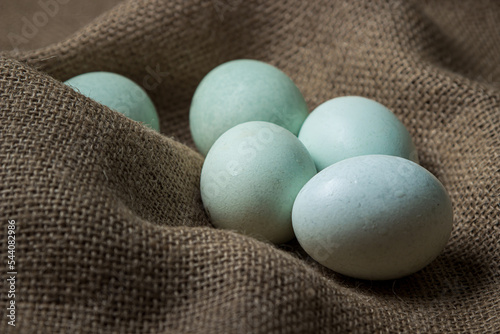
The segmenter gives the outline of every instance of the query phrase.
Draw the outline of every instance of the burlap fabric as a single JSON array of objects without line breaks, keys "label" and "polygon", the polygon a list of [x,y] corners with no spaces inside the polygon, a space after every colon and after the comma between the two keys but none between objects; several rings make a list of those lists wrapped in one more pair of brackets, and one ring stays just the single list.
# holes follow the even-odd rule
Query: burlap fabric
[{"label": "burlap fabric", "polygon": [[[4,52],[0,62],[0,206],[2,231],[7,231],[8,219],[15,219],[17,226],[16,327],[9,326],[4,315],[0,324],[0,333],[419,333],[500,333],[500,203],[500,144],[500,7],[496,1],[339,1],[131,0],[112,9],[66,40],[38,50]],[[444,252],[424,270],[405,278],[383,282],[362,281],[341,276],[313,262],[294,241],[278,247],[228,231],[213,229],[203,211],[199,191],[199,174],[204,159],[194,150],[188,123],[189,102],[199,81],[212,67],[234,58],[254,58],[274,64],[288,74],[300,87],[311,109],[327,99],[342,95],[361,95],[378,100],[393,110],[408,128],[418,148],[422,165],[436,175],[448,189],[455,209],[453,234]],[[98,70],[117,72],[130,77],[146,89],[160,111],[161,135],[68,89],[61,81],[84,72]],[[0,301],[3,315],[8,301],[6,290],[7,239],[4,232],[0,240],[3,286]]]}]

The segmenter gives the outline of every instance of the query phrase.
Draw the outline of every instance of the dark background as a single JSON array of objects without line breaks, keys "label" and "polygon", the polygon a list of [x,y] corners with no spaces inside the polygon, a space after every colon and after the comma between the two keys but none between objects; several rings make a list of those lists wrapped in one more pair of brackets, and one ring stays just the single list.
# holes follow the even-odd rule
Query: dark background
[{"label": "dark background", "polygon": [[[61,40],[67,37],[99,15],[108,10],[124,0],[101,0],[97,1],[79,0],[2,0],[0,3],[0,51],[11,50],[17,47],[19,50],[26,50],[40,48]],[[28,27],[30,23],[34,25],[35,29],[30,31]],[[27,36],[23,32],[28,32]]]}]

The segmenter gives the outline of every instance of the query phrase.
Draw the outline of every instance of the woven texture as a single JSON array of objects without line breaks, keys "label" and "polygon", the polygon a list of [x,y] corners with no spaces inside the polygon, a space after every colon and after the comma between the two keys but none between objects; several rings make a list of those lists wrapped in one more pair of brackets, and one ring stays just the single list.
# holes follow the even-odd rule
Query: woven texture
[{"label": "woven texture", "polygon": [[[67,39],[39,50],[3,52],[0,60],[0,207],[2,231],[6,231],[8,219],[16,219],[16,307],[16,327],[9,326],[4,315],[0,324],[0,333],[420,333],[498,333],[500,329],[500,142],[500,7],[496,1],[353,1],[131,0],[118,5]],[[195,150],[189,130],[188,113],[192,93],[205,74],[220,63],[237,58],[251,58],[269,62],[286,72],[303,92],[310,109],[331,98],[343,95],[360,95],[377,100],[394,111],[413,135],[422,165],[438,177],[448,190],[454,206],[454,229],[445,251],[424,270],[402,279],[380,282],[356,280],[332,272],[310,259],[295,241],[277,247],[233,232],[213,229],[204,213],[199,192],[199,177],[203,159]],[[124,74],[144,87],[159,110],[161,135],[69,89],[60,82],[81,73],[100,70]],[[7,239],[2,232],[0,248],[1,260],[7,262]],[[7,285],[3,285],[0,301],[2,310],[7,306]],[[8,277],[2,268],[2,282]]]}]

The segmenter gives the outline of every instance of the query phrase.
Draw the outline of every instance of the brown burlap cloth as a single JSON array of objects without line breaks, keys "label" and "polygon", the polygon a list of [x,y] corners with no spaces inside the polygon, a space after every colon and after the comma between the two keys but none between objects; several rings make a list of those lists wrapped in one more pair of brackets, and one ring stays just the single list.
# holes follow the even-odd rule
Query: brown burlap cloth
[{"label": "brown burlap cloth", "polygon": [[[143,0],[123,2],[62,42],[34,51],[3,52],[0,67],[0,206],[2,232],[7,230],[8,219],[16,220],[16,327],[7,325],[7,238],[3,232],[0,243],[2,257],[1,333],[346,333],[350,332],[425,333],[500,333],[500,225],[499,221],[500,115],[500,7],[496,1],[343,1]],[[254,58],[274,64],[288,74],[300,87],[311,109],[327,99],[342,95],[361,95],[378,100],[393,110],[413,134],[423,164],[444,183],[454,203],[455,221],[451,238],[444,252],[425,269],[405,278],[384,282],[361,281],[341,276],[313,262],[294,241],[278,247],[228,231],[213,229],[203,211],[199,190],[199,176],[203,158],[194,150],[188,123],[188,111],[193,92],[204,75],[218,64],[236,58]],[[146,88],[159,110],[162,135],[78,94],[60,82],[78,74],[100,70],[122,73]]]}]

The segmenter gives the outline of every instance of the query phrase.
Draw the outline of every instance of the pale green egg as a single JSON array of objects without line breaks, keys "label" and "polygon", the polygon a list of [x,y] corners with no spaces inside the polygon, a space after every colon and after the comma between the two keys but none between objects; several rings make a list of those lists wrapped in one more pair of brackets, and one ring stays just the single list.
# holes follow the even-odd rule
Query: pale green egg
[{"label": "pale green egg", "polygon": [[356,156],[374,154],[382,154],[402,157],[418,163],[418,155],[409,133],[403,124],[388,108],[377,102],[363,97],[353,96],[345,96],[332,99],[318,106],[307,118],[302,126],[298,137],[304,144],[309,151],[315,162],[319,171],[341,160]]},{"label": "pale green egg", "polygon": [[277,243],[287,242],[294,237],[291,220],[291,214],[294,201],[302,186],[317,172],[313,161],[303,144],[288,130],[269,122],[253,121],[240,124],[232,128],[219,137],[206,156],[201,173],[200,185],[203,204],[212,223],[216,227],[230,229],[261,239]]},{"label": "pale green egg", "polygon": [[199,151],[205,156],[219,136],[229,129],[238,124],[250,121],[265,121],[274,123],[283,127],[297,135],[302,124],[308,113],[308,109],[305,100],[297,87],[287,75],[275,67],[260,61],[243,59],[228,62],[218,66],[208,73],[200,83],[195,92],[191,103],[189,119],[192,137]]},{"label": "pale green egg", "polygon": [[80,93],[114,110],[123,114],[133,120],[140,122],[159,132],[159,119],[154,105],[144,89],[133,81],[119,74],[108,72],[88,72],[90,73],[81,74],[64,82]]},{"label": "pale green egg", "polygon": [[422,269],[437,257],[446,245],[451,233],[453,221],[452,203],[443,185],[428,171],[412,161],[398,157],[383,155],[366,155],[343,160],[322,170],[305,185],[298,195],[294,203],[292,217],[294,232],[300,244],[309,255],[323,265],[337,272],[356,278],[376,280],[394,279],[408,275]]}]

